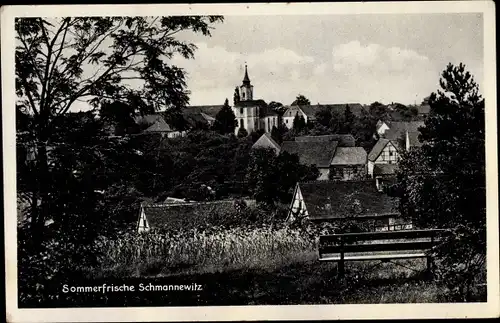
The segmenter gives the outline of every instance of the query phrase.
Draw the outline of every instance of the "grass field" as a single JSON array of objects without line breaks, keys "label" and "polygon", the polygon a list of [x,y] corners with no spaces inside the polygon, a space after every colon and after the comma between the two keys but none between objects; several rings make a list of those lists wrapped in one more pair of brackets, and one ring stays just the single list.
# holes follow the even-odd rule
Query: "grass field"
[{"label": "grass field", "polygon": [[[252,228],[216,229],[201,232],[193,231],[160,236],[151,235],[137,236],[125,236],[116,241],[107,241],[102,245],[108,248],[101,267],[88,270],[88,275],[96,285],[103,281],[108,284],[149,284],[158,285],[195,283],[204,287],[200,292],[155,292],[108,296],[104,295],[81,299],[84,295],[74,295],[66,301],[81,303],[86,306],[159,305],[224,305],[335,304],[414,303],[448,302],[447,290],[433,281],[425,279],[425,260],[420,259],[396,261],[400,265],[371,261],[346,263],[346,279],[339,279],[336,274],[337,268],[335,263],[319,263],[317,252],[317,240],[303,232],[287,228],[256,227]],[[485,291],[476,290],[477,300],[485,300]]]},{"label": "grass field", "polygon": [[[126,235],[115,241],[102,241],[100,247],[105,251],[99,267],[84,268],[83,275],[67,277],[64,281],[53,282],[47,292],[58,296],[47,302],[46,307],[82,306],[89,307],[114,306],[182,306],[217,305],[279,305],[302,304],[367,304],[390,303],[430,303],[450,301],[447,289],[434,281],[426,279],[424,273],[426,266],[425,260],[419,259],[396,261],[400,265],[371,261],[346,263],[346,276],[343,280],[337,277],[336,263],[319,263],[317,251],[317,239],[306,232],[283,227],[279,228],[263,227],[243,228],[239,227],[232,229],[214,229],[203,231],[178,232],[167,235]],[[119,293],[60,293],[63,284],[70,286],[131,285],[136,287],[135,292]],[[146,292],[137,290],[139,285],[160,285],[185,284],[190,285],[195,283],[202,286],[202,291],[160,291]],[[474,290],[475,301],[486,301],[485,290]]]}]

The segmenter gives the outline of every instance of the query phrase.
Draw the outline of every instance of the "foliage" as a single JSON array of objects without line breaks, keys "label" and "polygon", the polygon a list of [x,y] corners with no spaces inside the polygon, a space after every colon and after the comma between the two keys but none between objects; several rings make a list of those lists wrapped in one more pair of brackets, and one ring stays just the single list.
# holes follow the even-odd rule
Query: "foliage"
[{"label": "foliage", "polygon": [[293,190],[297,182],[304,181],[315,180],[319,175],[318,169],[314,166],[307,166],[299,163],[299,159],[297,155],[284,152],[276,156],[274,149],[254,149],[251,154],[247,172],[247,180],[250,190],[257,202],[273,206],[276,202],[289,203],[293,194]]},{"label": "foliage", "polygon": [[[179,121],[180,108],[188,103],[184,72],[167,61],[175,55],[192,58],[196,47],[192,44],[175,39],[174,35],[183,30],[209,36],[213,24],[223,20],[220,16],[166,17],[97,17],[19,18],[15,20],[16,39],[15,66],[18,115],[23,117],[18,122],[20,133],[17,143],[19,152],[27,152],[28,160],[18,159],[18,196],[30,204],[24,211],[26,219],[19,231],[27,230],[20,236],[19,271],[20,281],[38,276],[41,287],[29,283],[20,297],[34,297],[52,274],[63,275],[63,270],[56,274],[51,265],[56,263],[70,272],[82,262],[91,263],[96,253],[92,252],[91,244],[97,236],[118,233],[121,225],[128,224],[142,194],[141,182],[147,174],[144,168],[159,160],[146,161],[138,152],[136,139],[108,137],[103,121],[118,126],[118,134],[133,132],[129,117],[132,112],[148,113],[166,107],[170,121]],[[77,101],[88,102],[93,110],[87,113],[69,113]],[[94,112],[101,109],[102,120],[97,119]],[[134,88],[128,81],[133,79],[140,80]]]},{"label": "foliage", "polygon": [[309,100],[303,95],[301,94],[300,93],[292,103],[291,106],[298,106],[305,105],[309,105],[311,104]]},{"label": "foliage", "polygon": [[306,122],[303,116],[301,114],[300,117],[298,112],[297,112],[293,120],[293,128],[295,131],[300,133],[302,131],[306,129]]},{"label": "foliage", "polygon": [[252,143],[255,143],[265,132],[265,130],[263,129],[259,129],[255,131],[254,132],[253,130],[250,136]]},{"label": "foliage", "polygon": [[280,116],[282,116],[286,110],[286,108],[281,102],[271,101],[270,103],[269,101],[268,107],[274,111]]},{"label": "foliage", "polygon": [[[48,168],[47,143],[51,141],[56,121],[66,114],[77,100],[87,101],[95,108],[106,103],[118,101],[125,102],[143,112],[165,107],[175,115],[173,111],[185,105],[188,101],[183,71],[165,62],[176,54],[192,59],[196,46],[177,40],[172,36],[183,29],[209,36],[212,24],[223,20],[218,16],[195,16],[189,17],[67,17],[56,19],[28,18],[19,18],[15,20],[16,40],[16,93],[18,97],[17,105],[24,111],[33,117],[33,124],[30,128],[30,138],[35,142],[36,152],[37,184],[30,193],[35,206],[30,214],[34,240],[40,241],[43,236],[43,224],[49,215],[50,194],[48,182],[51,175]],[[135,88],[128,85],[127,80],[138,79],[142,84]],[[103,66],[94,73],[89,73],[88,66]]]},{"label": "foliage", "polygon": [[228,103],[228,99],[226,99],[223,106],[220,111],[216,114],[214,126],[214,130],[215,130],[222,134],[233,134],[236,127],[237,123],[234,113]]},{"label": "foliage", "polygon": [[243,138],[248,136],[248,132],[245,128],[241,127],[240,127],[238,131],[237,136],[239,138]]},{"label": "foliage", "polygon": [[346,105],[344,112],[343,121],[340,130],[341,133],[348,134],[352,133],[352,131],[354,127],[355,120],[355,116],[348,105]]},{"label": "foliage", "polygon": [[440,82],[441,89],[431,95],[429,103],[431,110],[424,127],[420,129],[420,140],[424,142],[422,148],[403,154],[398,175],[401,213],[412,218],[418,226],[451,229],[453,234],[445,239],[442,247],[436,253],[442,258],[441,277],[460,298],[467,299],[474,281],[484,267],[486,244],[486,211],[485,164],[484,101],[478,93],[478,86],[463,64],[456,66],[449,64],[443,72]]},{"label": "foliage", "polygon": [[271,131],[271,137],[280,145],[281,145],[284,139],[284,135],[288,132],[288,128],[282,123],[277,126],[278,127],[274,126],[273,127]]},{"label": "foliage", "polygon": [[233,105],[236,106],[240,101],[240,96],[238,87],[235,87],[235,89],[233,97]]}]

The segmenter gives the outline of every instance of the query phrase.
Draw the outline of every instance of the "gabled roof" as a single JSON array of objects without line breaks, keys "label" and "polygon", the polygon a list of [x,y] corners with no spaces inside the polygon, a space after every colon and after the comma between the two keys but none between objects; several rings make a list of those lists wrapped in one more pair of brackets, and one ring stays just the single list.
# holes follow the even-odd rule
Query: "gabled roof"
[{"label": "gabled roof", "polygon": [[336,152],[332,160],[331,165],[363,165],[367,163],[367,154],[364,148],[360,147],[337,147]]},{"label": "gabled roof", "polygon": [[166,122],[163,118],[160,118],[156,120],[151,126],[144,130],[144,132],[170,132],[174,131]]},{"label": "gabled roof", "polygon": [[175,230],[197,228],[206,226],[208,224],[212,224],[217,225],[216,220],[228,212],[234,211],[234,201],[230,200],[221,200],[223,201],[203,202],[171,203],[153,204],[144,203],[141,205],[149,225],[151,228]]},{"label": "gabled roof", "polygon": [[384,138],[380,138],[377,142],[373,147],[368,155],[368,160],[373,161],[375,161],[386,146],[390,141],[392,145],[393,144],[396,149],[400,149],[399,144],[395,141]]},{"label": "gabled roof", "polygon": [[264,100],[260,99],[256,100],[246,100],[240,101],[235,104],[235,107],[255,107],[253,106],[266,107],[267,105],[267,104]]},{"label": "gabled roof", "polygon": [[426,124],[422,121],[411,121],[407,122],[399,121],[392,121],[387,123],[389,129],[385,132],[384,137],[388,139],[395,140],[400,139],[401,137],[406,131],[411,132],[419,132],[419,127],[422,127]]},{"label": "gabled roof", "polygon": [[373,171],[373,175],[394,175],[397,169],[398,169],[398,165],[396,164],[375,164],[374,167]]},{"label": "gabled roof", "polygon": [[311,165],[315,165],[318,167],[329,167],[332,160],[335,154],[338,143],[337,141],[328,141],[310,142],[288,141],[284,141],[281,147],[281,152],[287,152],[291,154],[296,154],[299,156],[299,160],[302,164]]},{"label": "gabled roof", "polygon": [[410,147],[415,146],[421,146],[421,142],[418,140],[419,132],[420,134],[419,128],[425,126],[425,123],[422,121],[413,121],[409,122],[389,122],[388,125],[389,128],[383,135],[384,138],[395,141],[406,138],[406,133],[407,131],[410,141]]},{"label": "gabled roof", "polygon": [[374,217],[397,213],[397,199],[378,191],[374,180],[365,180],[361,181],[319,181],[303,183],[298,183],[310,219],[329,219],[344,218],[352,216],[365,217]]},{"label": "gabled roof", "polygon": [[338,147],[354,147],[355,145],[355,139],[352,135],[348,134],[331,134],[331,135],[309,136],[301,136],[295,137],[295,141],[302,142],[310,142],[331,141],[337,141],[338,143]]},{"label": "gabled roof", "polygon": [[262,148],[271,148],[275,149],[278,154],[280,151],[280,145],[274,140],[273,139],[269,133],[264,133],[252,146],[253,149]]},{"label": "gabled roof", "polygon": [[297,114],[300,116],[301,115],[302,115],[301,113],[298,114],[299,111],[299,106],[288,106],[284,112],[283,115],[283,117],[289,117],[294,118]]}]

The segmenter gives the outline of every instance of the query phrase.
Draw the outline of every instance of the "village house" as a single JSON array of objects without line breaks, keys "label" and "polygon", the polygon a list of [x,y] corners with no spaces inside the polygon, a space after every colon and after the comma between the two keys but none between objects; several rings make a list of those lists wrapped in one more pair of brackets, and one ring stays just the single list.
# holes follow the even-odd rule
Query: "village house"
[{"label": "village house", "polygon": [[290,106],[286,109],[283,115],[282,120],[283,124],[289,129],[293,128],[293,121],[296,115],[299,117],[303,116],[306,123],[311,123],[315,122],[316,117],[316,113],[320,111],[325,109],[337,114],[342,115],[344,114],[347,107],[349,107],[350,111],[357,117],[361,117],[366,111],[365,107],[358,103],[351,103],[347,104],[322,104],[312,105]]},{"label": "village house", "polygon": [[394,180],[394,176],[397,169],[397,165],[400,159],[400,155],[403,151],[407,151],[413,148],[423,145],[419,140],[419,128],[424,126],[424,121],[398,122],[384,122],[380,121],[377,125],[377,134],[380,138],[373,147],[368,155],[368,175],[376,180],[376,186],[381,190],[388,184]]},{"label": "village house", "polygon": [[134,121],[138,124],[142,124],[148,127],[141,132],[144,134],[158,134],[163,137],[172,138],[184,136],[186,133],[186,131],[182,131],[176,130],[166,122],[163,113],[155,113],[157,114],[152,114],[141,116],[135,116]]},{"label": "village house", "polygon": [[[239,211],[240,205],[236,200],[223,200],[204,202],[186,201],[182,199],[167,198],[164,203],[154,203],[144,202],[140,204],[139,215],[136,228],[138,233],[147,232],[151,230],[181,230],[197,228],[211,224],[216,225],[221,221],[229,214]],[[244,200],[246,207],[255,206],[255,200]]]},{"label": "village house", "polygon": [[[293,141],[283,141],[280,151],[298,155],[300,163],[307,165],[316,165],[320,173],[318,180],[327,180],[333,177],[344,180],[355,178],[363,178],[366,173],[366,153],[362,147],[355,147],[355,138],[351,135],[343,135],[336,134],[332,135],[312,136],[303,136],[295,137]],[[336,160],[337,153],[339,155]]]},{"label": "village house", "polygon": [[283,141],[281,148],[281,153],[286,152],[290,154],[297,154],[299,158],[299,163],[306,165],[315,165],[318,169],[320,173],[318,180],[329,180],[330,166],[339,142],[332,140],[326,136],[309,136],[307,137],[301,137],[298,141],[296,137],[294,141]]},{"label": "village house", "polygon": [[252,145],[252,149],[260,149],[258,148],[273,149],[275,152],[278,156],[281,150],[280,145],[271,137],[270,133],[265,133]]},{"label": "village house", "polygon": [[346,180],[359,180],[367,178],[367,154],[365,149],[361,147],[342,147],[338,146],[336,150],[335,154],[331,162],[331,166],[329,179]]},{"label": "village house", "polygon": [[289,208],[289,213],[286,220],[288,222],[293,222],[304,218],[315,223],[343,221],[348,220],[365,221],[369,221],[370,225],[374,231],[384,231],[389,230],[412,229],[412,224],[408,221],[402,219],[397,209],[397,198],[391,197],[384,193],[378,191],[373,180],[363,180],[359,181],[320,181],[297,183],[293,194],[293,198]]}]

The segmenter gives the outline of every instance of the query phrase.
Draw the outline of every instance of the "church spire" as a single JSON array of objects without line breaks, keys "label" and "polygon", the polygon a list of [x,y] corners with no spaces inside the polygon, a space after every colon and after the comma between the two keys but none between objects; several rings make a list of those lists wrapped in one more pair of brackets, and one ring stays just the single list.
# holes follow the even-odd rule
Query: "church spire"
[{"label": "church spire", "polygon": [[248,75],[247,66],[245,63],[245,73],[244,77],[243,82],[244,85],[248,85],[250,84],[250,80]]}]

